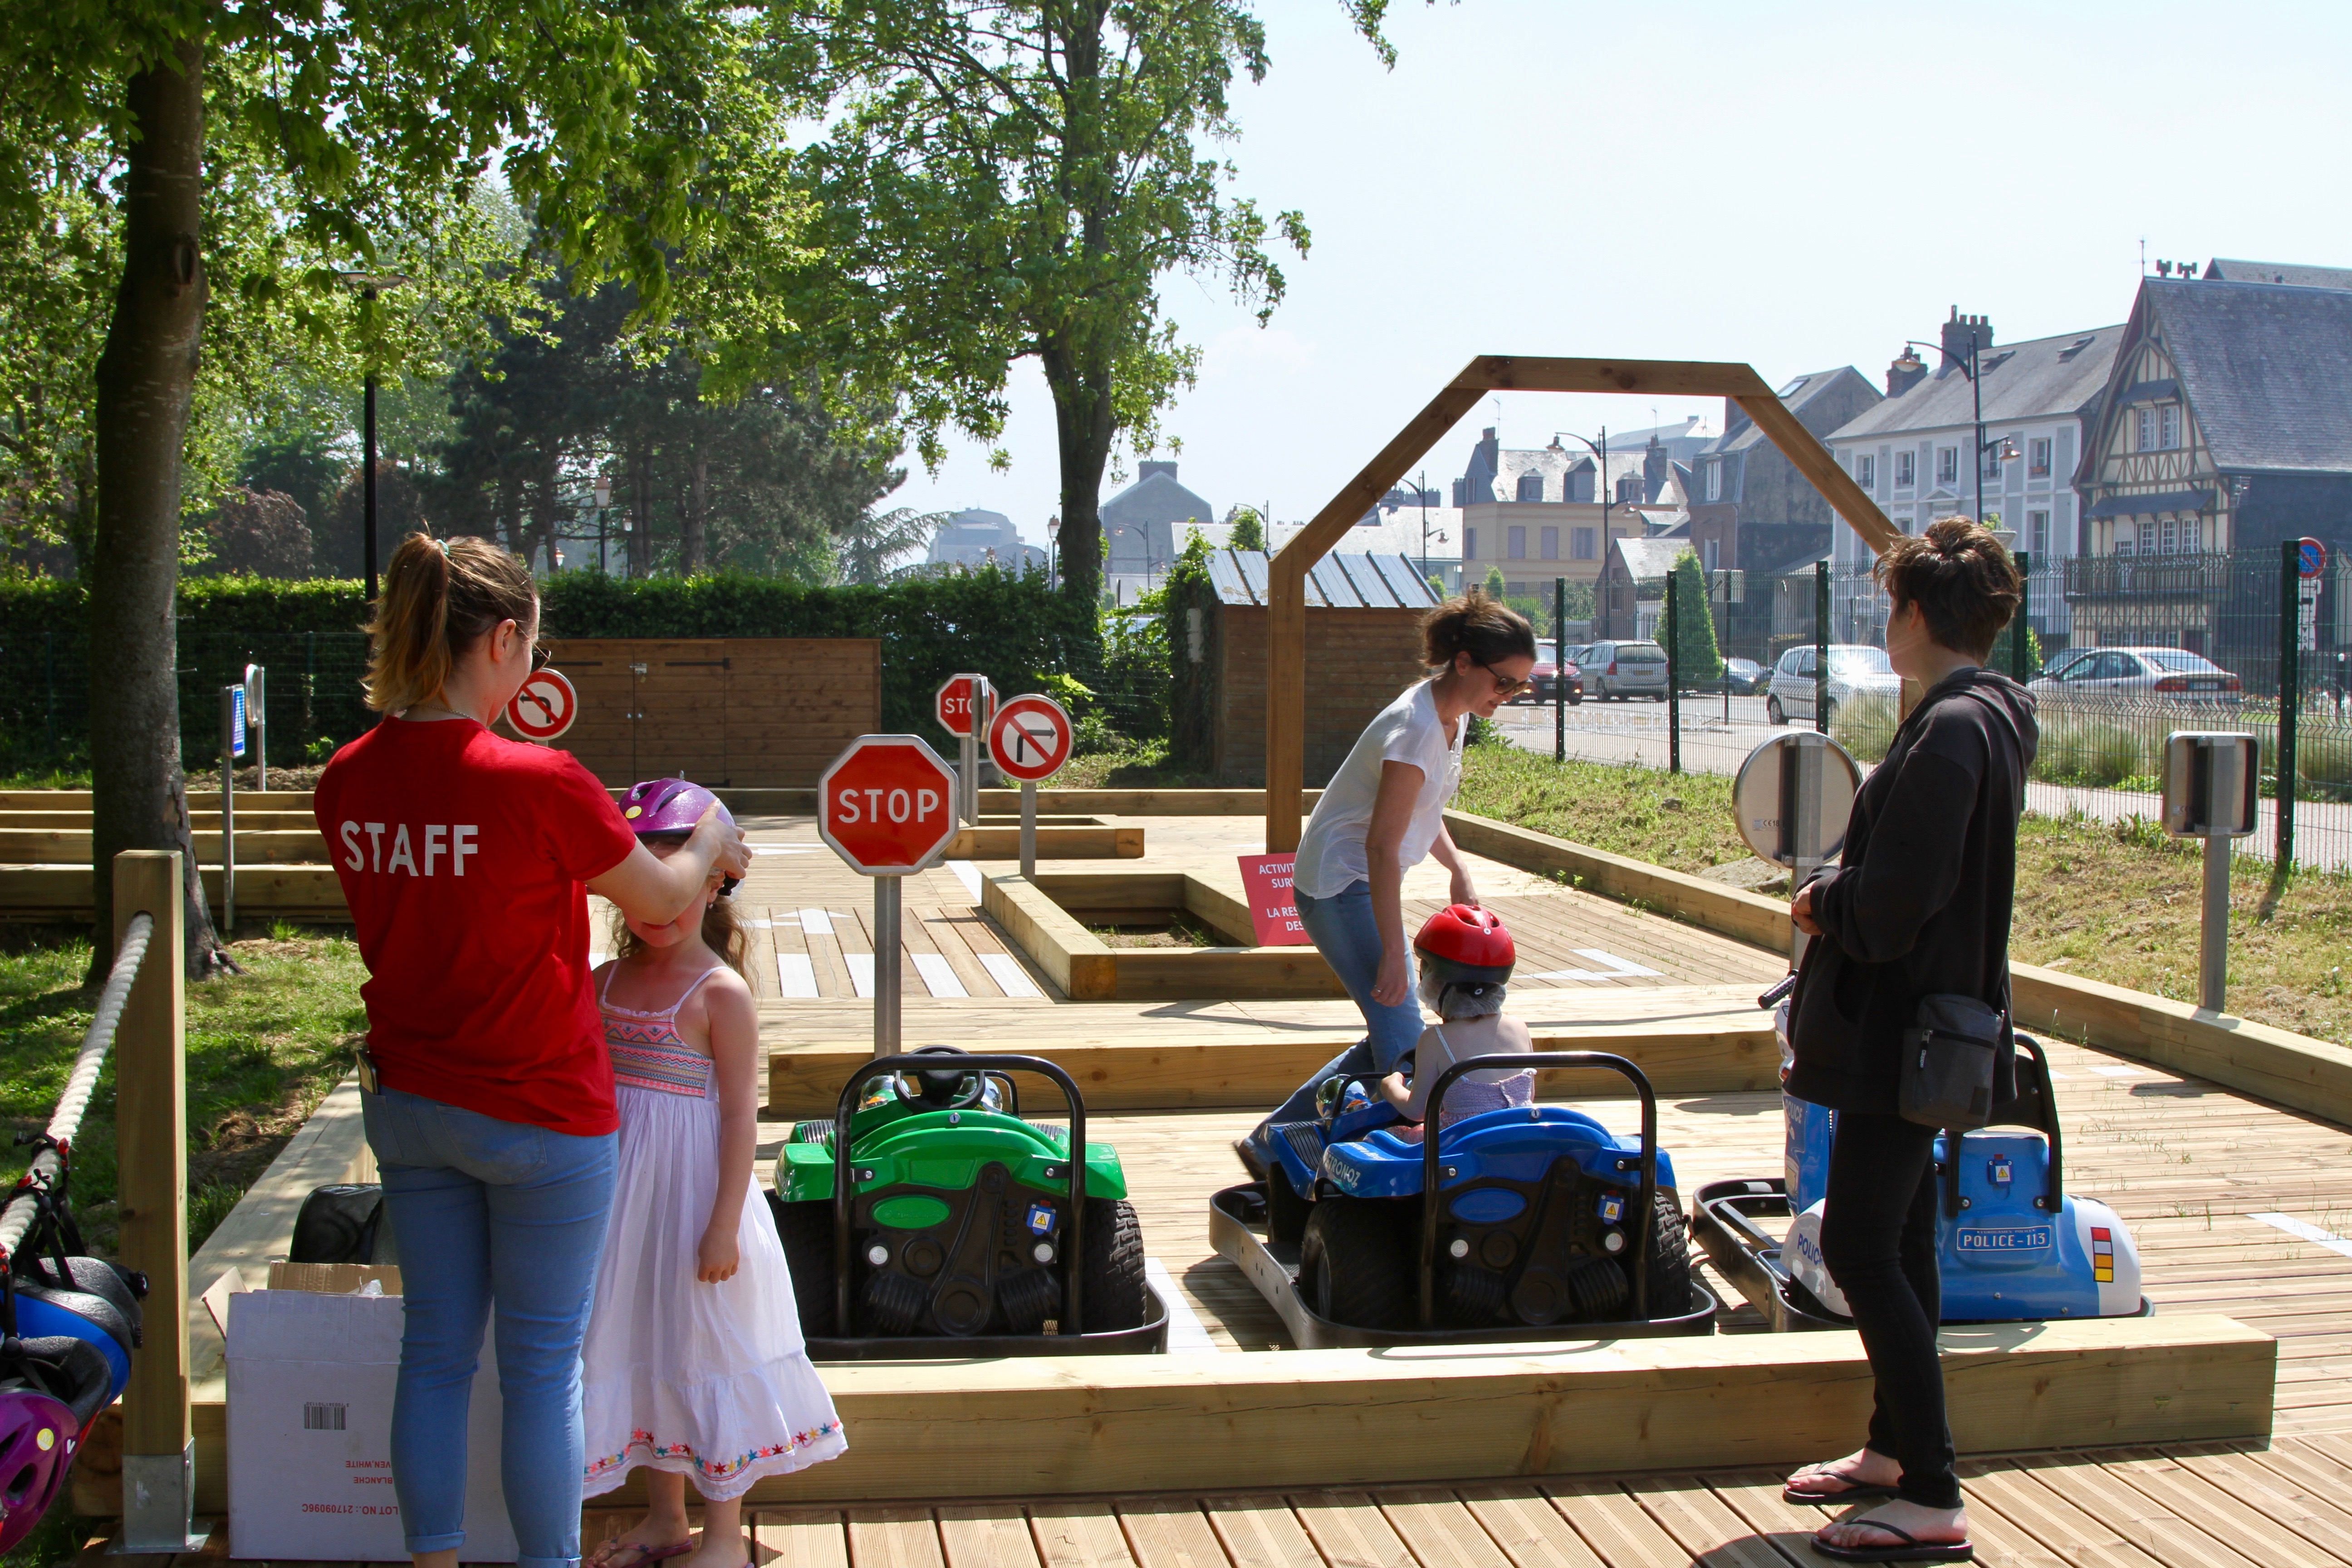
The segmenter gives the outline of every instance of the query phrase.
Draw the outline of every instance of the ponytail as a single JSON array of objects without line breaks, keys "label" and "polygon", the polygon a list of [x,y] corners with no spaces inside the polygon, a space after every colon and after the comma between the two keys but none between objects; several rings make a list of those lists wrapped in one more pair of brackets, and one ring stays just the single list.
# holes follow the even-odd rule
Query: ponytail
[{"label": "ponytail", "polygon": [[1457,654],[1467,653],[1475,663],[1489,666],[1512,657],[1536,658],[1535,630],[1526,618],[1475,585],[1465,595],[1447,601],[1426,613],[1420,623],[1425,667],[1450,666]]},{"label": "ponytail", "polygon": [[372,642],[364,685],[368,707],[380,711],[400,711],[433,698],[443,689],[458,659],[487,633],[509,618],[525,629],[536,631],[537,594],[530,574],[520,559],[477,537],[438,540],[423,531],[410,533],[395,550],[366,630]]}]

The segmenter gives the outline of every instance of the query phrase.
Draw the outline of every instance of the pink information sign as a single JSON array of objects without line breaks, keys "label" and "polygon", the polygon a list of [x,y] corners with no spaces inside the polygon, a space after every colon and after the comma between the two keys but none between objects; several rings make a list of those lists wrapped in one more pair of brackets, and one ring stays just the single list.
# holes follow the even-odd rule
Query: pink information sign
[{"label": "pink information sign", "polygon": [[1292,889],[1295,856],[1240,855],[1240,868],[1258,946],[1312,944],[1296,909]]}]

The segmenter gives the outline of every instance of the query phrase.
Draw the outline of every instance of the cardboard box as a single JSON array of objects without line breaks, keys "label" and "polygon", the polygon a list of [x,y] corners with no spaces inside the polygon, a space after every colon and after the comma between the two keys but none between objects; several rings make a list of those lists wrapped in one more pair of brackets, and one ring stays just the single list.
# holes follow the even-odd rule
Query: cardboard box
[{"label": "cardboard box", "polygon": [[[232,1269],[204,1298],[226,1338],[230,1552],[236,1559],[394,1563],[408,1557],[391,1471],[389,1435],[404,1311],[397,1268],[278,1263],[260,1289]],[[468,1466],[463,1562],[512,1563],[519,1554],[499,1488],[500,1402],[491,1346],[486,1342],[475,1378],[466,1436]],[[362,1294],[373,1281],[382,1293]]]}]

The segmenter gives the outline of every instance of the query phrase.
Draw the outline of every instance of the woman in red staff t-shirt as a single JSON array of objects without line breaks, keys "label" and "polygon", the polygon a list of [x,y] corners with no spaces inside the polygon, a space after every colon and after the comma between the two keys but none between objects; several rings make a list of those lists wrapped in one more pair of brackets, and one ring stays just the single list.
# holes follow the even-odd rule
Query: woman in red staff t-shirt
[{"label": "woman in red staff t-shirt", "polygon": [[751,858],[740,833],[712,808],[682,850],[662,860],[638,843],[604,788],[571,754],[499,738],[488,730],[537,664],[538,595],[522,562],[478,539],[436,540],[415,533],[395,552],[373,624],[366,700],[387,717],[332,758],[314,798],[368,968],[364,1121],[404,1262],[404,1330],[392,1428],[392,1466],[408,1546],[419,1568],[454,1568],[464,1539],[467,1408],[486,1320],[492,1316],[503,1413],[502,1479],[522,1568],[569,1568],[577,1559],[583,1466],[579,1358],[613,1191],[616,1111],[607,1054],[590,986],[585,890],[593,889],[646,925],[671,921],[699,894],[713,868],[741,875]]}]

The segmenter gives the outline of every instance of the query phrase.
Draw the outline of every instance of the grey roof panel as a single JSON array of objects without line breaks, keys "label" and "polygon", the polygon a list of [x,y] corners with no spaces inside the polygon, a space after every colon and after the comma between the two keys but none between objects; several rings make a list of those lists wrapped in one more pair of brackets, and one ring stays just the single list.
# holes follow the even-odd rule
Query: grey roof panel
[{"label": "grey roof panel", "polygon": [[[1984,419],[1990,424],[2080,413],[2103,393],[2126,327],[2116,325],[1996,347],[1983,368]],[[1924,377],[1900,395],[1883,400],[1825,438],[1831,443],[1969,426],[1975,417],[1970,383],[1956,366],[1946,366]]]},{"label": "grey roof panel", "polygon": [[2352,269],[2218,258],[2210,261],[2204,276],[2207,279],[2245,282],[2257,282],[2329,289],[2352,289]]},{"label": "grey roof panel", "polygon": [[2155,312],[2198,424],[2219,468],[2352,472],[2352,399],[2346,396],[2345,366],[2352,362],[2352,290],[2265,283],[2148,279],[2142,284],[2145,303]]}]

